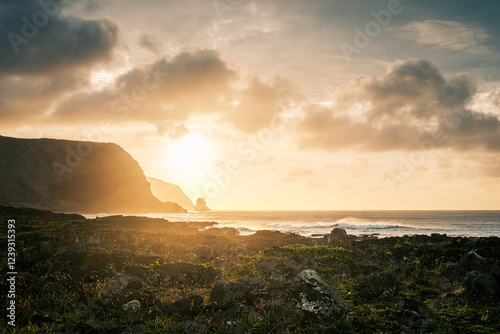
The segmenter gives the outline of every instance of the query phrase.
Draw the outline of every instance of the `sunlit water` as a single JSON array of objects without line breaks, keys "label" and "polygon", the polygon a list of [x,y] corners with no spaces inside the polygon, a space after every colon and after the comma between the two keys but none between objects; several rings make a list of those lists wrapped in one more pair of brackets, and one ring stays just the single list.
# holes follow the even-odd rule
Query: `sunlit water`
[{"label": "sunlit water", "polygon": [[500,211],[213,211],[209,212],[196,212],[184,214],[156,214],[147,216],[164,218],[170,221],[184,221],[188,222],[211,221],[218,223],[213,227],[232,227],[238,229],[244,235],[251,234],[258,230],[275,230],[285,232],[294,232],[306,236],[325,234],[329,233],[334,227],[344,228],[349,234],[362,235],[377,234],[381,237],[421,234],[429,235],[433,233],[446,234],[450,236],[500,236]]}]

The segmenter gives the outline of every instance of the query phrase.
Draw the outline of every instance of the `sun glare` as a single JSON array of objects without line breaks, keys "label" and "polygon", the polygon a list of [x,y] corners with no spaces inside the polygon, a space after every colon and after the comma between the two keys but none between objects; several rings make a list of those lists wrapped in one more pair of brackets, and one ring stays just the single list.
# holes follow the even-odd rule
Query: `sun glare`
[{"label": "sun glare", "polygon": [[208,172],[214,159],[214,151],[211,141],[199,133],[194,132],[187,135],[169,145],[167,163],[175,172],[183,176],[194,178],[201,176],[201,174]]}]

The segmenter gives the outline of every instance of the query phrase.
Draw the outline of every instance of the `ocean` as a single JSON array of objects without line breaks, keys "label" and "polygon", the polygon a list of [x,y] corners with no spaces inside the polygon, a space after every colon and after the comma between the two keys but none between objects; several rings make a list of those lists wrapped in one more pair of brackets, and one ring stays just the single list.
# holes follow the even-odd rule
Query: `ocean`
[{"label": "ocean", "polygon": [[230,227],[235,228],[243,235],[249,235],[258,230],[272,230],[297,233],[304,236],[315,236],[329,233],[335,227],[344,228],[348,234],[359,235],[376,235],[380,237],[399,236],[420,234],[429,235],[433,233],[446,234],[450,236],[464,236],[475,237],[500,236],[500,210],[493,211],[227,211],[193,212],[185,214],[175,214],[147,215],[151,217],[159,217],[174,221],[187,221],[191,222],[206,221],[216,222],[214,228]]}]

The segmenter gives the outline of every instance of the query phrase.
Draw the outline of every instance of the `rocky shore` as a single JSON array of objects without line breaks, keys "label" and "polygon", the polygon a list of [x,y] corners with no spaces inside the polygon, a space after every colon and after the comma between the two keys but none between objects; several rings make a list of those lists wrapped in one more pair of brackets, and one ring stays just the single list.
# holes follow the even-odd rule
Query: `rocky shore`
[{"label": "rocky shore", "polygon": [[[7,219],[16,219],[16,281],[17,331],[31,333],[373,333],[500,333],[500,241],[499,237],[481,238],[464,238],[441,235],[382,238],[350,236],[341,229],[334,229],[331,234],[315,238],[269,231],[260,231],[250,236],[240,236],[236,230],[228,228],[208,228],[215,223],[173,223],[161,219],[115,216],[89,220],[79,215],[54,214],[46,211],[0,207],[2,248],[2,258],[7,259]],[[2,261],[2,297],[7,293],[6,262]],[[9,331],[4,315],[0,324]],[[3,297],[3,310],[8,306]]]}]

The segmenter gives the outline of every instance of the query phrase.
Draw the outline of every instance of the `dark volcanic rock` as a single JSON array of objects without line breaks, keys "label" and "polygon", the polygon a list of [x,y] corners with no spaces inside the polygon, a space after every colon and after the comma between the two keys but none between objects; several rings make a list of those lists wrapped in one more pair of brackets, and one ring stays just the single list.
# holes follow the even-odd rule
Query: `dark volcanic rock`
[{"label": "dark volcanic rock", "polygon": [[65,212],[133,212],[137,213],[148,212],[186,212],[175,203],[163,203],[153,196],[145,176],[138,163],[124,150],[116,144],[108,143],[85,142],[49,139],[19,139],[0,136],[0,205],[26,207]]},{"label": "dark volcanic rock", "polygon": [[289,288],[290,292],[290,297],[293,305],[303,311],[310,320],[325,320],[333,318],[341,318],[345,316],[349,310],[349,308],[340,295],[336,287],[325,282],[317,272],[313,270],[307,269],[301,272],[295,279]]},{"label": "dark volcanic rock", "polygon": [[63,328],[64,332],[62,333],[81,334],[90,334],[97,333],[99,332],[95,330],[90,326],[85,324],[79,323],[78,324],[72,321],[69,321]]},{"label": "dark volcanic rock", "polygon": [[195,254],[197,258],[199,258],[203,260],[207,260],[212,258],[214,256],[214,252],[212,248],[208,245],[204,244],[196,246],[193,250],[194,255]]},{"label": "dark volcanic rock", "polygon": [[351,248],[352,246],[351,242],[349,239],[345,230],[341,228],[334,228],[331,232],[329,237],[328,238],[328,246],[332,247],[336,247]]},{"label": "dark volcanic rock", "polygon": [[269,260],[264,260],[257,263],[256,266],[259,271],[269,279],[281,283],[291,283],[295,278],[304,268],[302,265],[290,259],[281,259],[277,260],[271,259],[267,259]]},{"label": "dark volcanic rock", "polygon": [[372,293],[377,296],[381,295],[384,292],[396,288],[399,284],[399,283],[395,275],[386,271],[384,271],[360,277],[359,280],[358,287],[362,289],[368,290]]},{"label": "dark volcanic rock", "polygon": [[487,260],[482,257],[475,252],[474,251],[470,251],[461,258],[460,263],[460,268],[466,272],[477,270],[482,271],[486,271],[486,273],[489,269],[489,266]]},{"label": "dark volcanic rock", "polygon": [[181,316],[194,316],[200,313],[203,309],[203,297],[198,295],[194,295],[187,298],[181,299],[172,303],[165,305],[165,307],[168,313],[177,314]]},{"label": "dark volcanic rock", "polygon": [[172,280],[176,282],[181,284],[188,285],[199,284],[203,286],[207,286],[213,283],[220,275],[220,271],[216,269],[193,264],[189,263],[181,262],[179,263],[163,264],[159,266],[159,269],[163,271],[163,277],[168,280]]},{"label": "dark volcanic rock", "polygon": [[307,269],[316,269],[317,265],[317,263],[315,259],[313,257],[307,256],[303,254],[293,254],[290,259],[302,265]]},{"label": "dark volcanic rock", "polygon": [[222,309],[228,308],[233,305],[236,295],[232,290],[231,283],[224,281],[215,282],[211,291],[210,298],[210,302],[217,308],[224,308]]},{"label": "dark volcanic rock", "polygon": [[484,272],[478,271],[471,271],[467,273],[463,282],[463,286],[468,294],[475,299],[483,299],[490,298],[494,296],[496,292],[496,286],[494,278],[489,274]]},{"label": "dark volcanic rock", "polygon": [[140,289],[142,286],[142,281],[140,280],[130,280],[126,287],[129,289]]},{"label": "dark volcanic rock", "polygon": [[204,325],[200,324],[196,322],[190,322],[184,329],[184,334],[203,334],[208,333],[208,328]]},{"label": "dark volcanic rock", "polygon": [[5,216],[10,219],[27,220],[54,221],[84,221],[87,219],[85,217],[77,214],[73,214],[55,213],[51,211],[42,210],[29,208],[22,208],[7,206],[0,205],[0,216]]},{"label": "dark volcanic rock", "polygon": [[457,282],[457,280],[465,274],[464,270],[457,264],[453,263],[446,266],[442,271],[440,275],[443,278],[451,282]]}]

